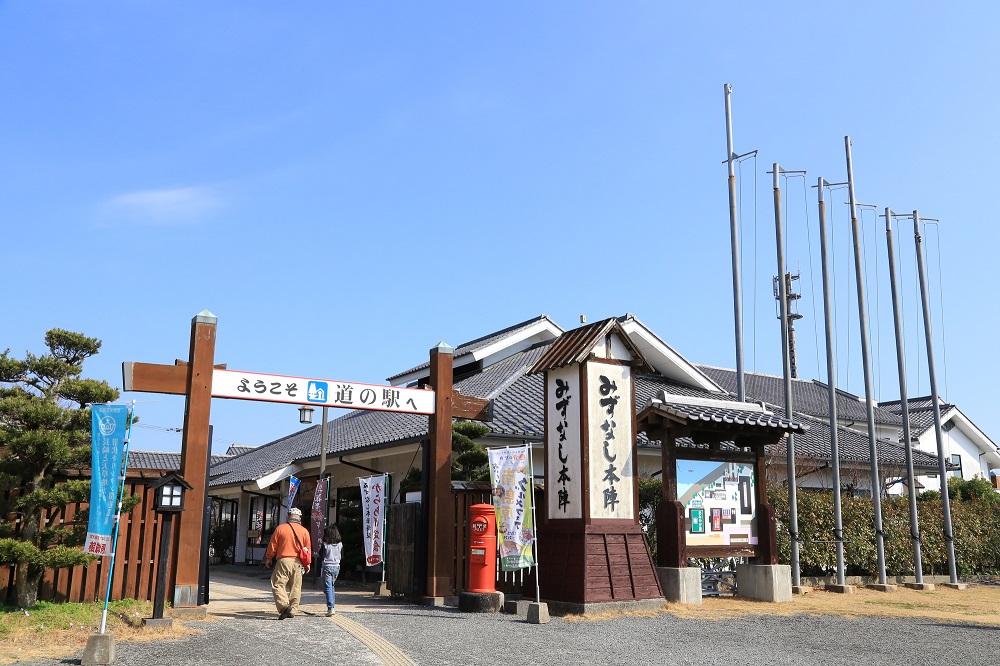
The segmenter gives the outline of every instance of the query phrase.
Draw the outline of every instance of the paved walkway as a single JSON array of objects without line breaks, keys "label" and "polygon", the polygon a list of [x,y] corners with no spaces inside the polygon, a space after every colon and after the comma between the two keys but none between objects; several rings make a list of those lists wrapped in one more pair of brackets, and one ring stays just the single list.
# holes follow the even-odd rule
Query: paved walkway
[{"label": "paved walkway", "polygon": [[[415,663],[394,645],[368,629],[360,622],[350,619],[349,615],[386,608],[393,600],[375,597],[370,590],[362,589],[342,583],[337,591],[337,615],[327,618],[325,594],[321,582],[308,575],[304,581],[298,617],[288,620],[287,630],[294,630],[293,623],[300,624],[307,619],[314,625],[318,617],[361,642],[363,646],[349,645],[350,641],[339,640],[344,651],[363,652],[365,648],[382,664],[389,666],[409,666]],[[271,592],[269,574],[252,569],[235,567],[214,569],[211,575],[210,602],[207,609],[210,616],[221,618],[271,620],[277,621],[277,613]],[[320,629],[326,638],[334,633],[329,625]]]}]

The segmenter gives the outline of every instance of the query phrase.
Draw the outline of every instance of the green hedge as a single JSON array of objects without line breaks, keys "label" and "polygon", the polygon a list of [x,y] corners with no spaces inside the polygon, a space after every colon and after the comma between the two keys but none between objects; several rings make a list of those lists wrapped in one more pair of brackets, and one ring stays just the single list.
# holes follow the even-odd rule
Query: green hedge
[{"label": "green hedge", "polygon": [[[980,499],[951,501],[957,569],[960,575],[1000,573],[1000,510],[996,503]],[[833,536],[833,493],[800,490],[797,495],[801,572],[805,575],[828,575],[836,571],[836,551]],[[872,499],[843,496],[842,503],[847,575],[878,575]],[[909,505],[907,497],[891,497],[881,500],[887,575],[912,575],[914,571]],[[948,574],[947,551],[943,537],[943,513],[940,501],[917,501],[924,574]],[[790,559],[790,537],[787,530],[788,508],[787,486],[777,484],[769,488],[769,500],[775,510],[779,525],[777,536],[780,562],[788,563]]]},{"label": "green hedge", "polygon": [[[959,575],[1000,574],[1000,495],[970,496],[964,490],[952,488],[950,492],[957,567]],[[833,495],[829,492],[799,490],[797,495],[801,573],[807,576],[832,575],[836,569],[836,549],[833,541]],[[876,576],[877,566],[872,499],[845,496],[842,500],[847,575]],[[914,570],[908,499],[903,496],[882,499],[887,575],[913,575]],[[917,502],[924,575],[948,574],[947,552],[943,537],[943,512],[938,493],[925,493]],[[784,564],[790,562],[790,537],[787,530],[788,498],[786,485],[774,484],[769,489],[769,500],[777,515],[779,560]],[[639,479],[640,521],[645,526],[652,553],[656,548],[655,524],[651,520],[660,496],[660,479]]]}]

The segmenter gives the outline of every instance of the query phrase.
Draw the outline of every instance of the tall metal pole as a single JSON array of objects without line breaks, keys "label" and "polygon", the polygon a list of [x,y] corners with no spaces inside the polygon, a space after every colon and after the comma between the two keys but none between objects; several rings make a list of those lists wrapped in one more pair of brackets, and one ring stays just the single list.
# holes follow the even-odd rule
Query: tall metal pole
[{"label": "tall metal pole", "polygon": [[834,502],[834,536],[836,547],[837,579],[838,585],[845,585],[845,564],[843,530],[838,425],[835,377],[835,349],[833,341],[832,302],[830,291],[830,273],[829,266],[826,223],[826,209],[824,197],[825,182],[821,176],[817,183],[819,215],[819,229],[821,245],[821,254],[827,367],[829,420]]},{"label": "tall metal pole", "polygon": [[[780,176],[781,171],[778,163],[773,163],[773,182],[777,259],[778,279],[780,294],[782,355],[785,399],[785,418],[792,420],[792,402],[790,360],[788,341],[788,330],[786,282],[783,278],[785,271],[784,240],[781,207]],[[798,587],[800,584],[800,574],[798,532],[794,437],[790,431],[787,435],[786,462],[789,502],[789,527],[791,546],[791,559],[792,585]]]},{"label": "tall metal pole", "polygon": [[929,379],[934,419],[935,433],[939,463],[939,470],[944,519],[944,539],[947,547],[950,581],[953,585],[958,584],[951,515],[950,500],[948,492],[947,475],[939,402],[936,381],[930,312],[922,250],[922,239],[919,226],[920,220],[918,213],[915,209],[913,213],[916,257],[921,295]]},{"label": "tall metal pole", "polygon": [[903,436],[905,443],[905,457],[907,469],[907,479],[910,516],[910,528],[914,559],[915,583],[923,584],[921,548],[916,498],[916,480],[914,475],[906,377],[904,342],[901,319],[892,225],[893,218],[891,208],[885,207],[887,247],[890,275],[897,359],[897,369],[903,424]]},{"label": "tall metal pole", "polygon": [[871,491],[873,502],[879,581],[880,585],[886,585],[886,572],[881,499],[882,484],[878,466],[878,455],[876,434],[874,422],[874,403],[867,332],[868,328],[865,303],[863,268],[860,247],[860,234],[856,209],[850,137],[845,135],[845,142],[851,222],[852,228],[861,343],[863,362],[869,443],[870,447]]},{"label": "tall metal pole", "polygon": [[[322,416],[320,444],[320,465],[317,483],[317,488],[315,492],[319,492],[319,487],[324,481],[326,465],[327,445],[328,411],[328,406],[322,405]],[[321,539],[325,538],[325,529],[328,522],[329,504],[330,500],[329,495],[329,484],[326,485],[322,521],[319,531]],[[321,579],[323,567],[321,561],[316,568],[315,578]]]},{"label": "tall metal pole", "polygon": [[736,357],[737,395],[739,401],[744,401],[745,395],[743,351],[741,279],[740,264],[740,252],[737,216],[736,189],[734,165],[737,156],[734,151],[730,98],[732,91],[731,84],[724,84],[727,140],[728,183],[733,283]]}]

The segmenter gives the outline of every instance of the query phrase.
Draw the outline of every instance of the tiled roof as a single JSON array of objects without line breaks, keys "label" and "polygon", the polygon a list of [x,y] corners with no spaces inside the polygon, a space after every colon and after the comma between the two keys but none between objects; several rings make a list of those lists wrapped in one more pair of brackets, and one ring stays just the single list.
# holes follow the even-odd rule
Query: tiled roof
[{"label": "tiled roof", "polygon": [[[814,380],[792,379],[793,411],[823,418],[829,417],[829,390],[827,384]],[[761,400],[774,405],[784,405],[784,378],[779,376],[745,372],[744,379],[746,399],[750,401]],[[865,401],[860,397],[838,389],[836,393],[838,418],[863,422],[867,421],[867,411]],[[695,366],[726,390],[736,394],[736,370],[703,365]],[[902,425],[901,416],[877,404],[873,410],[876,423],[895,425]]]},{"label": "tiled roof", "polygon": [[[142,451],[136,450],[130,450],[128,464],[130,469],[167,470],[179,470],[181,463],[181,452]],[[211,455],[209,463],[210,467],[230,458],[229,454],[223,455]]]},{"label": "tiled roof", "polygon": [[151,451],[129,450],[128,463],[129,468],[134,469],[165,470],[179,470],[180,466],[181,456],[180,452],[169,452]]},{"label": "tiled roof", "polygon": [[802,425],[771,412],[761,410],[757,411],[736,407],[740,403],[735,403],[733,408],[724,407],[717,404],[700,404],[696,402],[688,402],[670,401],[670,394],[662,393],[648,405],[658,411],[684,419],[690,424],[706,423],[771,428],[786,432],[791,431],[798,433],[803,431]]},{"label": "tiled roof", "polygon": [[[493,399],[493,421],[486,424],[493,436],[539,440],[543,438],[544,416],[544,377],[539,374],[530,375],[526,373],[553,343],[549,341],[520,352],[456,382],[455,387],[463,395]],[[375,450],[423,439],[427,433],[427,416],[378,411],[356,410],[333,420],[328,424],[327,455],[342,455],[363,450]],[[311,427],[213,465],[210,471],[210,486],[216,487],[250,482],[298,461],[318,458],[321,424]],[[736,402],[734,397],[689,386],[655,375],[636,373],[635,378],[636,412],[661,391],[678,396]],[[810,426],[806,432],[796,435],[797,454],[821,462],[830,460],[829,430],[827,424],[800,411],[801,405],[811,403],[804,400],[796,404],[794,420]],[[864,434],[844,428],[838,428],[842,460],[862,463],[868,461],[868,441]],[[879,444],[879,457],[883,464],[904,464],[903,450],[898,444],[888,442]],[[766,402],[774,417],[786,423],[783,410],[776,406],[784,399],[766,392],[769,397],[780,399],[776,403],[748,389],[749,395]],[[812,400],[826,405],[826,385],[798,380],[796,390],[803,387],[820,395]],[[538,318],[464,345],[471,349],[501,338]],[[844,410],[843,416],[850,419],[856,412],[864,420],[864,404],[851,394],[840,393],[840,403],[855,403],[855,412]],[[735,372],[704,366],[698,367],[725,387],[726,373],[734,377]],[[936,458],[915,451],[924,468],[936,468]],[[784,443],[767,449],[777,458],[784,458]],[[780,384],[780,378],[752,375],[763,378],[763,385]],[[639,433],[639,446],[650,446],[643,433]],[[888,417],[900,422],[899,416],[884,410]],[[715,418],[704,411],[700,418]]]},{"label": "tiled roof", "polygon": [[[911,431],[911,437],[918,437],[934,426],[933,402],[930,396],[907,399],[907,405]],[[886,409],[902,416],[902,404],[900,399],[882,404]],[[942,423],[947,419],[947,414],[955,405],[939,401],[939,407]]]},{"label": "tiled roof", "polygon": [[[465,361],[460,361],[460,357],[467,355],[513,335],[525,328],[540,321],[546,320],[551,321],[547,316],[543,314],[480,338],[460,344],[453,352],[455,367],[460,365]],[[417,371],[429,368],[429,361],[391,376],[387,380],[391,382],[396,379]]]},{"label": "tiled roof", "polygon": [[226,452],[225,456],[232,456],[241,455],[258,447],[254,446],[242,445],[234,444],[230,445]]}]

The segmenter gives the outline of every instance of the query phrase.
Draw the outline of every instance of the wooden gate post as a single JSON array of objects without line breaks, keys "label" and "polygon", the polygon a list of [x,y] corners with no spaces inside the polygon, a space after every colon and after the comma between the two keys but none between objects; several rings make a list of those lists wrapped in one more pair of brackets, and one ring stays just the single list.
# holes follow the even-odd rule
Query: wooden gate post
[{"label": "wooden gate post", "polygon": [[194,317],[192,321],[187,383],[188,391],[186,397],[181,458],[181,475],[192,487],[186,498],[187,510],[180,514],[179,537],[175,540],[171,562],[174,584],[173,607],[194,607],[198,605],[199,574],[201,559],[197,554],[201,551],[210,439],[210,415],[213,371],[218,318],[206,310]]},{"label": "wooden gate post", "polygon": [[428,496],[426,500],[427,522],[427,595],[431,597],[444,597],[451,594],[451,580],[454,567],[453,558],[454,543],[453,506],[454,501],[451,492],[452,434],[453,349],[442,341],[438,346],[430,350],[430,382],[435,394],[435,413],[429,417],[429,464],[424,473],[428,475]]}]

